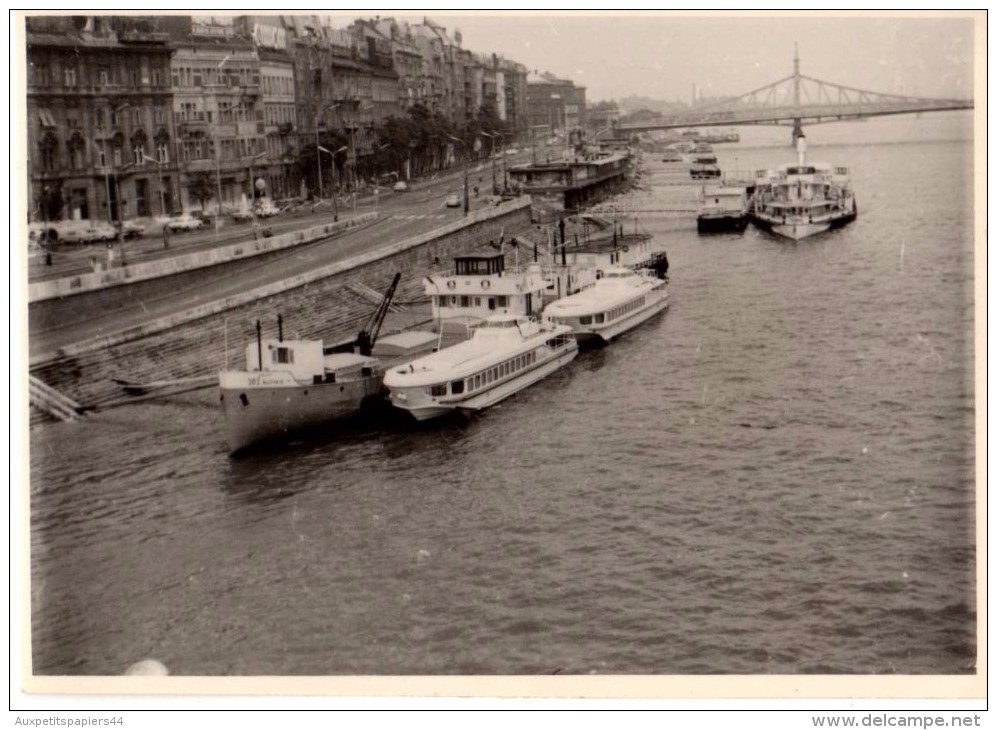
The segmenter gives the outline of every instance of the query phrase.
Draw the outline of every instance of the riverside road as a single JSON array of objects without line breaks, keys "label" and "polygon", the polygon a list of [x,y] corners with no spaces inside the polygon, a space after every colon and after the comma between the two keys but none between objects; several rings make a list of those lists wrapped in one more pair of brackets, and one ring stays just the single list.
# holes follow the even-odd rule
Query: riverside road
[{"label": "riverside road", "polygon": [[[462,191],[462,172],[414,185],[410,192],[381,194],[377,203],[378,220],[327,239],[287,249],[280,255],[254,266],[250,264],[240,271],[221,280],[185,285],[180,274],[175,290],[154,299],[145,299],[137,307],[131,301],[103,306],[100,312],[86,312],[80,316],[53,321],[37,316],[30,316],[29,356],[32,362],[56,357],[60,348],[126,329],[313,270],[367,251],[373,247],[415,236],[464,217],[462,208],[448,208],[443,204],[447,196]],[[214,229],[171,236],[169,251],[160,250],[148,239],[125,243],[130,263],[177,255],[237,241],[229,232],[216,242]],[[317,213],[286,220],[278,218],[265,222],[276,234],[332,221],[332,210],[324,209]],[[90,252],[81,250],[66,256],[56,255],[56,265],[63,276],[86,271]],[[470,171],[470,185],[490,189],[490,165],[484,164]],[[471,197],[471,212],[495,203],[488,197],[475,198]],[[39,280],[45,273],[43,264],[32,264],[31,280]],[[370,212],[375,207],[368,198],[357,209],[357,213]],[[348,219],[353,213],[340,207],[340,220]],[[244,236],[251,235],[249,226],[240,226]]]}]

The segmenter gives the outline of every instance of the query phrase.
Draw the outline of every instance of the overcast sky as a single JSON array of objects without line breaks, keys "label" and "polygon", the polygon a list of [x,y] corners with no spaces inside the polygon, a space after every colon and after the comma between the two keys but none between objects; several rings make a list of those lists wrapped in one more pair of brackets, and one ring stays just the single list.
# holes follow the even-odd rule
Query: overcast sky
[{"label": "overcast sky", "polygon": [[705,17],[635,14],[587,16],[477,13],[456,16],[452,11],[438,11],[427,15],[452,33],[455,28],[463,32],[463,47],[476,52],[496,52],[534,69],[566,77],[587,88],[587,101],[592,102],[638,94],[671,101],[690,101],[694,83],[705,96],[742,94],[792,74],[794,41],[799,44],[802,73],[827,81],[874,91],[938,97],[972,97],[973,25],[971,18],[935,17],[927,18],[863,16],[857,17],[732,17],[720,13]]}]

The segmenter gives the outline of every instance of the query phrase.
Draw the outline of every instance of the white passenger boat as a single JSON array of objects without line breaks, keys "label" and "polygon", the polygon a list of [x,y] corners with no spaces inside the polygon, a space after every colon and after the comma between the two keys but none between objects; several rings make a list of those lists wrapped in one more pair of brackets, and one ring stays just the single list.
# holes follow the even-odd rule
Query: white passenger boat
[{"label": "white passenger boat", "polygon": [[474,332],[470,339],[387,371],[384,377],[384,385],[389,389],[389,402],[421,421],[443,416],[454,411],[475,412],[491,406],[537,382],[572,361],[578,353],[578,344],[572,336],[570,327],[551,323],[539,323],[527,316],[506,314],[489,317]]},{"label": "white passenger boat", "polygon": [[544,319],[551,322],[571,326],[578,341],[607,342],[642,323],[668,306],[668,292],[665,280],[656,277],[653,272],[646,270],[635,271],[623,268],[613,268],[605,271],[600,279],[592,286],[578,293],[554,302],[544,310]]},{"label": "white passenger boat", "polygon": [[400,277],[398,273],[378,308],[353,342],[327,346],[320,340],[284,340],[280,318],[277,338],[263,338],[259,321],[256,340],[245,347],[245,370],[227,370],[219,372],[219,386],[230,451],[237,452],[262,441],[280,438],[297,431],[345,418],[358,412],[362,407],[383,400],[383,369],[379,360],[370,356]]},{"label": "white passenger boat", "polygon": [[797,240],[845,225],[857,218],[857,206],[846,167],[834,167],[825,163],[806,163],[806,139],[801,136],[797,141],[798,160],[796,165],[783,166],[774,171],[761,171],[757,177],[750,213],[751,220],[759,227],[785,237]]}]

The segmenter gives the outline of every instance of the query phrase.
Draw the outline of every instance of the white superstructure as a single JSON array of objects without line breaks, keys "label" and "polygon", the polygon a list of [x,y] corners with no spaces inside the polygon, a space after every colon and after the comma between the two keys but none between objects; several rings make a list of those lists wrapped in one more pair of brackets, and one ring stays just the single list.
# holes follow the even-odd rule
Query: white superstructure
[{"label": "white superstructure", "polygon": [[523,315],[493,315],[477,328],[470,339],[387,371],[384,378],[391,403],[421,421],[445,415],[455,410],[476,411],[489,407],[531,385],[572,361],[577,356],[578,346],[569,327],[550,323],[539,323]]},{"label": "white superstructure", "polygon": [[642,323],[668,306],[668,294],[666,282],[647,270],[635,271],[623,268],[613,268],[605,271],[600,279],[592,286],[578,293],[552,303],[544,310],[544,319],[550,322],[570,326],[579,340],[600,340],[606,342]]}]

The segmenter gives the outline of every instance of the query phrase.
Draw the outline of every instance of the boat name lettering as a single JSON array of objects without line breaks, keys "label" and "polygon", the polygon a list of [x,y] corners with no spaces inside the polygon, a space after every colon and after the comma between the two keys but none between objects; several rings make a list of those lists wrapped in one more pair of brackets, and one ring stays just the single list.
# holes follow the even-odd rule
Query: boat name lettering
[{"label": "boat name lettering", "polygon": [[262,375],[247,378],[247,385],[251,387],[265,387],[282,385],[285,383],[285,379],[280,376],[275,376]]}]

